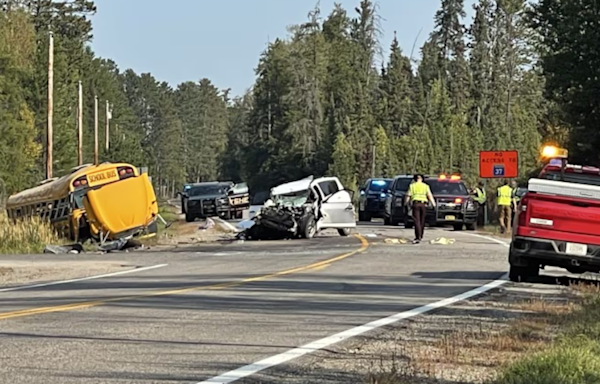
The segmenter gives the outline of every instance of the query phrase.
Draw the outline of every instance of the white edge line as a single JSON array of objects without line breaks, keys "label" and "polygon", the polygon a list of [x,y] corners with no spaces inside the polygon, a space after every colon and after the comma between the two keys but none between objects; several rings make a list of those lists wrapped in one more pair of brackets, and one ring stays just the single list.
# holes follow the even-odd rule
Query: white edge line
[{"label": "white edge line", "polygon": [[64,284],[97,279],[116,276],[151,270],[164,267],[169,264],[161,264],[145,267],[132,269],[128,270],[105,274],[92,276],[81,278],[66,280],[23,286],[12,287],[8,288],[0,289],[0,292],[8,292],[22,290],[45,287]]},{"label": "white edge line", "polygon": [[[448,298],[384,318],[359,326],[341,332],[284,352],[228,372],[195,384],[228,384],[289,361],[314,352],[367,332],[438,309],[449,306],[458,302],[463,301],[491,290],[499,287],[507,283],[507,273],[499,279],[474,289],[453,297]],[[505,246],[510,247],[507,243],[500,240],[485,236],[473,234],[467,235],[483,238]]]}]

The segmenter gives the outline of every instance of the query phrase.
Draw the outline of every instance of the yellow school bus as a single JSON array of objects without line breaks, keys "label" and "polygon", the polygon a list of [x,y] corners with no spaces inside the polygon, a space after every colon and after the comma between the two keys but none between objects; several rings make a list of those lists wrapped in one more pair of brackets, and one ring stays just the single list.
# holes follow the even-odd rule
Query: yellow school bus
[{"label": "yellow school bus", "polygon": [[14,220],[36,216],[49,221],[64,236],[75,241],[84,241],[91,238],[101,242],[128,237],[150,237],[156,235],[157,227],[158,205],[154,191],[147,174],[140,174],[136,167],[125,163],[104,163],[97,165],[85,165],[72,169],[70,173],[61,177],[43,181],[37,186],[18,193],[9,197],[6,206],[8,216]]}]

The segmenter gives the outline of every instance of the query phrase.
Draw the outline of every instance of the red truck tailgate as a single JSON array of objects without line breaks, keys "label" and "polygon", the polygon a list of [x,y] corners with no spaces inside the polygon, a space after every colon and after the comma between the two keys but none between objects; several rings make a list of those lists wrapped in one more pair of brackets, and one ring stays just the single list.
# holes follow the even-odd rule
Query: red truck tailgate
[{"label": "red truck tailgate", "polygon": [[600,245],[600,187],[570,183],[566,183],[536,179],[532,179],[528,188],[531,193],[527,195],[526,203],[527,207],[526,224],[530,229],[539,228],[541,233],[548,230],[576,235],[598,236],[597,241]]}]

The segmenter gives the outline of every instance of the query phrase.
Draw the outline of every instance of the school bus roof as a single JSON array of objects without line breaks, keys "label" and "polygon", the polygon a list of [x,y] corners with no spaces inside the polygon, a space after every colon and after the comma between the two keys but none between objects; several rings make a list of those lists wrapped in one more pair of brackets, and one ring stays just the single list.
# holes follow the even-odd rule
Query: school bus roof
[{"label": "school bus roof", "polygon": [[93,171],[100,171],[104,169],[109,169],[121,166],[131,166],[137,175],[137,168],[130,164],[122,163],[103,163],[96,166],[89,164],[78,167],[72,169],[71,173],[55,179],[46,181],[39,185],[10,196],[7,201],[6,207],[9,208],[24,206],[52,200],[57,200],[67,196],[72,189],[72,182],[78,178]]}]

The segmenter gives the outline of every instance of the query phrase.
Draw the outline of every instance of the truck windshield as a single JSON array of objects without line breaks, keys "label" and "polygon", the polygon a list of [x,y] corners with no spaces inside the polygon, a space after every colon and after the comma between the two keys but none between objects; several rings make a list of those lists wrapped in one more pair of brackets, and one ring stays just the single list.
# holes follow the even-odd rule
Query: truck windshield
[{"label": "truck windshield", "polygon": [[196,196],[215,195],[219,195],[226,194],[228,189],[225,185],[206,185],[204,186],[196,186],[190,189],[189,194],[190,197]]},{"label": "truck windshield", "polygon": [[383,180],[379,179],[381,180],[372,180],[370,183],[368,190],[372,192],[381,192],[385,191],[390,188],[389,187],[391,180]]},{"label": "truck windshield", "polygon": [[467,195],[468,191],[462,182],[456,182],[436,180],[427,180],[425,181],[430,187],[431,191],[433,195]]},{"label": "truck windshield", "polygon": [[274,203],[285,206],[293,206],[297,207],[301,206],[307,202],[309,195],[309,190],[300,191],[288,194],[282,195],[274,196]]},{"label": "truck windshield", "polygon": [[412,182],[412,178],[407,178],[405,179],[398,179],[396,185],[395,189],[396,191],[407,192],[411,182]]}]

